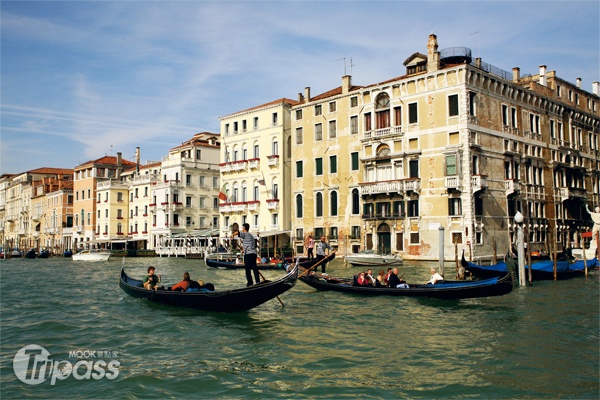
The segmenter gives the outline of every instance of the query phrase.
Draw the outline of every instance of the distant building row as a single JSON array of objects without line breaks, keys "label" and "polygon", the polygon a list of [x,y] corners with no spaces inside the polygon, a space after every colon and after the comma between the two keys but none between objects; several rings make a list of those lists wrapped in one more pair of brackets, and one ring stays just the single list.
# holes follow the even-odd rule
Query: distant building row
[{"label": "distant building row", "polygon": [[593,83],[592,93],[561,79],[542,65],[536,75],[521,76],[519,67],[508,73],[472,57],[469,48],[438,49],[437,37],[431,34],[424,54],[416,52],[405,61],[404,75],[367,86],[353,86],[350,75],[342,77],[342,85],[313,97],[308,86],[296,100],[284,98],[220,117],[220,135],[203,133],[169,152],[163,161],[144,165],[109,156],[77,166],[72,173],[58,170],[45,175],[40,169],[16,176],[4,176],[0,181],[0,217],[3,239],[12,247],[52,247],[69,248],[126,243],[128,248],[151,249],[194,244],[193,238],[214,236],[228,237],[233,223],[248,223],[268,247],[290,247],[301,254],[308,236],[325,236],[341,256],[364,249],[398,254],[407,259],[437,260],[442,230],[445,259],[454,259],[456,248],[465,249],[471,259],[488,259],[504,253],[512,244],[517,210],[524,214],[529,249],[548,251],[582,244],[581,235],[593,226],[585,210],[585,201],[596,207],[600,202],[600,102],[598,81]]}]

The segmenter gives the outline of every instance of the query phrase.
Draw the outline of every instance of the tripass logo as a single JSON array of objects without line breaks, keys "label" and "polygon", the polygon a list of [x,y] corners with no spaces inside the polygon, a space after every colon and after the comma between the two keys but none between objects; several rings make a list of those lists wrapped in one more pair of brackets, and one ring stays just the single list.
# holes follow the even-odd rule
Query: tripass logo
[{"label": "tripass logo", "polygon": [[[37,385],[42,383],[49,379],[51,385],[55,385],[57,380],[63,380],[72,375],[76,380],[93,379],[98,380],[104,378],[112,380],[118,377],[120,362],[115,359],[117,355],[116,352],[94,351],[73,351],[69,352],[69,357],[80,359],[73,364],[68,360],[57,361],[50,359],[50,353],[44,348],[38,345],[29,345],[20,349],[16,354],[13,360],[13,369],[18,379],[27,384],[32,385]],[[114,357],[109,362],[96,357]]]}]

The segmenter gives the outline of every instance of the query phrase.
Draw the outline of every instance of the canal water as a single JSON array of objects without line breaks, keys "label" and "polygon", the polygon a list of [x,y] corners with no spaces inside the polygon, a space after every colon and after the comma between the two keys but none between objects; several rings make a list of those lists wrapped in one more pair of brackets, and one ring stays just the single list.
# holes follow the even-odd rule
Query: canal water
[{"label": "canal water", "polygon": [[[317,292],[300,282],[281,297],[284,308],[276,299],[248,312],[232,314],[206,313],[157,305],[125,295],[117,285],[122,264],[131,276],[142,277],[149,265],[155,265],[165,284],[178,282],[185,271],[223,288],[245,286],[244,271],[207,269],[202,261],[171,258],[126,258],[97,263],[83,263],[62,259],[0,260],[1,331],[0,398],[107,398],[130,399],[163,398],[198,398],[423,399],[476,398],[515,399],[595,399],[599,398],[599,272],[566,281],[540,281],[502,297],[449,301],[406,298],[364,298],[346,294]],[[23,374],[23,359],[16,354],[46,354],[49,374],[36,380]],[[431,264],[407,264],[400,269],[409,282],[427,281]],[[359,271],[336,260],[327,268],[331,275],[349,276]],[[262,271],[267,278],[275,278],[282,271]]]}]

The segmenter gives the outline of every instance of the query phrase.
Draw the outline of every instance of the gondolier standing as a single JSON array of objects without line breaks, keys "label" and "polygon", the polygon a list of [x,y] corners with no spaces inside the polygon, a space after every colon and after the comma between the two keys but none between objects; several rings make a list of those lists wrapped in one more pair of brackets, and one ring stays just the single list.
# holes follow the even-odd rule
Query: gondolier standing
[{"label": "gondolier standing", "polygon": [[[331,250],[331,246],[325,241],[325,236],[322,236],[319,242],[315,245],[316,249],[316,259],[317,263],[326,258],[326,254],[325,253],[326,249]],[[327,271],[326,270],[327,259],[320,264],[321,266],[321,271],[323,274]]]},{"label": "gondolier standing", "polygon": [[244,252],[244,262],[247,281],[247,286],[253,286],[252,271],[257,284],[260,282],[260,277],[257,265],[257,254],[256,239],[249,231],[249,224],[245,222],[242,226],[242,232],[237,231],[233,232],[231,239],[237,236],[241,239]]}]

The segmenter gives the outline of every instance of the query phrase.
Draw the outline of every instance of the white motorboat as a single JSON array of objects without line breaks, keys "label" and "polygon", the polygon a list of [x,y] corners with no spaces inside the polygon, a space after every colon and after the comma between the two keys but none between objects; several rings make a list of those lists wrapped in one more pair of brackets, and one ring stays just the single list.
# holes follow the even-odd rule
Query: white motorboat
[{"label": "white motorboat", "polygon": [[110,251],[87,250],[83,250],[71,256],[74,261],[107,261],[111,255]]},{"label": "white motorboat", "polygon": [[375,252],[371,250],[366,250],[361,252],[348,255],[344,257],[345,261],[349,263],[354,266],[369,266],[373,267],[378,266],[398,266],[402,264],[402,258],[395,254],[382,255]]}]

